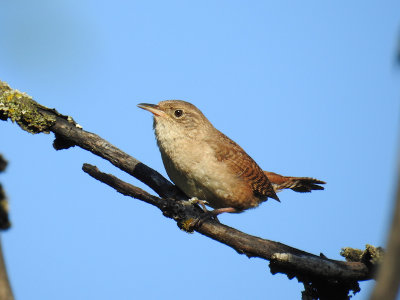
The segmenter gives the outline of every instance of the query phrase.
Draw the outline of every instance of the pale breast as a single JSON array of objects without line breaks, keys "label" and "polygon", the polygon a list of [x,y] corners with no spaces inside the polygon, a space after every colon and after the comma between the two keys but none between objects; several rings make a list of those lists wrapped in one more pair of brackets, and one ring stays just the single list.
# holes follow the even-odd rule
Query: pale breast
[{"label": "pale breast", "polygon": [[188,135],[187,132],[180,128],[174,128],[174,131],[164,123],[157,121],[155,128],[157,141],[167,173],[171,180],[190,197],[196,197],[202,200],[206,200],[212,208],[217,208],[232,207],[241,210],[256,206],[262,201],[267,199],[265,195],[257,196],[254,192],[254,188],[252,184],[245,175],[242,170],[236,170],[232,169],[232,161],[223,156],[224,160],[217,152],[215,143],[209,140],[209,132],[206,134],[202,131],[197,134]]},{"label": "pale breast", "polygon": [[202,200],[206,200],[212,208],[234,207],[240,210],[259,205],[260,199],[254,196],[252,189],[242,178],[231,172],[225,163],[217,160],[214,154],[214,150],[207,145],[192,144],[187,145],[186,141],[181,141],[180,147],[160,147],[163,162],[169,177],[174,183],[190,197],[196,197]]}]

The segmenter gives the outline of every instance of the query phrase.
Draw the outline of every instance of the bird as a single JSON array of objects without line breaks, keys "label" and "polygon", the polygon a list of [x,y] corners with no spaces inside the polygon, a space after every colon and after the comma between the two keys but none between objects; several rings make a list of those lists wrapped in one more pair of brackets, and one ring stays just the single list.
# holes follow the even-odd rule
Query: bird
[{"label": "bird", "polygon": [[136,106],[153,113],[153,128],[164,166],[169,177],[175,185],[187,195],[189,199],[195,202],[199,201],[205,209],[204,203],[213,209],[211,213],[215,216],[224,212],[233,213],[239,213],[251,208],[255,208],[270,198],[280,202],[276,193],[284,189],[291,189],[297,192],[310,192],[314,190],[323,190],[325,182],[309,177],[301,177],[283,176],[273,172],[263,171],[259,165],[235,142],[215,128],[212,124],[196,106],[183,100],[165,100],[157,104],[141,103]]}]

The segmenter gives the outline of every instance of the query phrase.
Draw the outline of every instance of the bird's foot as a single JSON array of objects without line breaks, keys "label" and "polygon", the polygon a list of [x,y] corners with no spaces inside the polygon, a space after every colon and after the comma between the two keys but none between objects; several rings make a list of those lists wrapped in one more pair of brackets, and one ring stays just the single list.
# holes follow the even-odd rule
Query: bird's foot
[{"label": "bird's foot", "polygon": [[238,210],[232,207],[225,207],[227,208],[223,208],[215,209],[211,211],[208,210],[198,218],[192,221],[193,222],[189,225],[193,228],[197,228],[201,226],[204,222],[205,221],[209,219],[212,219],[220,223],[217,216],[220,214],[225,213],[225,212],[232,213],[239,212]]},{"label": "bird's foot", "polygon": [[205,205],[209,203],[205,200],[201,200],[196,197],[193,197],[188,200],[188,202],[191,204],[199,204],[205,213],[206,212],[210,212],[207,209]]}]

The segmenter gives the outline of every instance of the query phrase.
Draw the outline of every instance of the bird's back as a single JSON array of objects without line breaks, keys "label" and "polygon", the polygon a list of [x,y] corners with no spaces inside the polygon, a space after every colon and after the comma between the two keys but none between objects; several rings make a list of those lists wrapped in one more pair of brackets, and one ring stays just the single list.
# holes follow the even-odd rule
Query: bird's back
[{"label": "bird's back", "polygon": [[251,187],[252,191],[256,197],[260,198],[260,201],[264,201],[268,198],[272,198],[278,201],[280,201],[266,175],[258,165],[239,145],[224,134],[219,131],[216,131],[220,138],[214,138],[213,141],[209,141],[210,145],[212,145],[217,160],[227,165],[231,172],[244,181]]}]

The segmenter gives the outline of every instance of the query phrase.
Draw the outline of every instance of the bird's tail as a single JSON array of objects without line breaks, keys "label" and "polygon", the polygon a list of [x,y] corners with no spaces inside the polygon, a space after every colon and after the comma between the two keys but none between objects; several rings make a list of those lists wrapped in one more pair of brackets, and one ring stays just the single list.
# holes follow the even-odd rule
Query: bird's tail
[{"label": "bird's tail", "polygon": [[324,187],[320,186],[321,184],[325,184],[326,182],[312,178],[308,177],[296,177],[284,176],[277,174],[273,172],[264,171],[265,175],[267,176],[273,187],[276,193],[284,189],[291,189],[294,191],[303,193],[306,192],[310,192],[313,190],[324,190]]}]

